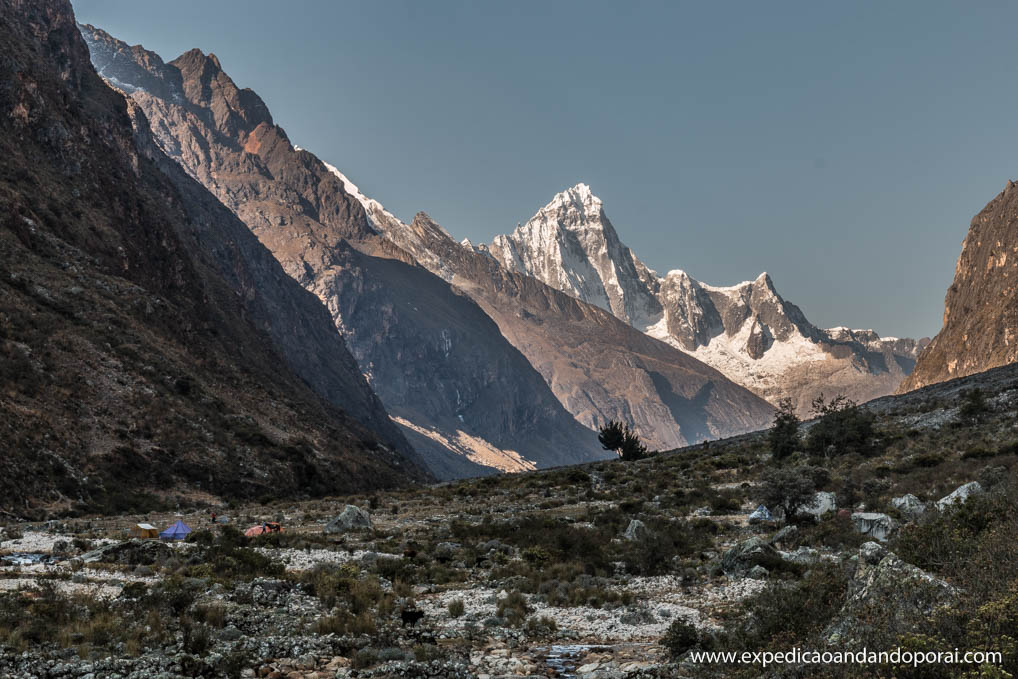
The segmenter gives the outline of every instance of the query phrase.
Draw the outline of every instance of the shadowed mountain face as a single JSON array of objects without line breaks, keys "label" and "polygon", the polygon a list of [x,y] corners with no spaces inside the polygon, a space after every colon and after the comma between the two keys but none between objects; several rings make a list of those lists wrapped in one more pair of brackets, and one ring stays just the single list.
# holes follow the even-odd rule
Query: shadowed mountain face
[{"label": "shadowed mountain face", "polygon": [[714,367],[729,378],[774,403],[786,396],[798,402],[800,414],[808,416],[811,402],[819,393],[843,394],[861,402],[890,393],[910,371],[924,340],[881,338],[871,330],[821,329],[811,324],[800,309],[782,298],[766,272],[754,280],[727,287],[708,286],[677,269],[660,276],[645,265],[622,243],[599,198],[583,183],[554,196],[553,200],[511,234],[497,236],[486,251],[508,268],[536,277],[556,289],[604,309],[638,329],[677,348]]},{"label": "shadowed mountain face", "polygon": [[954,279],[946,294],[943,328],[919,357],[914,373],[901,385],[899,392],[904,392],[932,384],[985,371],[1018,360],[1018,230],[1015,225],[1018,212],[1018,185],[1009,181],[1003,190],[974,217],[962,245]]},{"label": "shadowed mountain face", "polygon": [[345,192],[342,182],[313,155],[292,146],[255,93],[238,89],[222,70],[216,57],[192,50],[167,65],[152,53],[129,47],[93,27],[81,27],[97,70],[129,95],[147,115],[159,146],[236,213],[272,252],[290,276],[324,301],[363,371],[393,417],[438,476],[449,477],[550,466],[604,458],[593,432],[576,422],[560,404],[542,378],[471,299],[413,263],[412,257],[376,232],[360,203]]},{"label": "shadowed mountain face", "polygon": [[[216,58],[191,51],[168,65],[91,27],[83,27],[97,69],[112,82],[119,82],[147,112],[162,147],[236,212],[276,255],[290,274],[325,300],[365,372],[389,409],[410,430],[445,439],[477,436],[504,450],[496,434],[515,431],[515,443],[526,422],[519,422],[514,402],[529,403],[561,425],[562,407],[590,428],[614,417],[632,423],[652,446],[665,447],[765,426],[772,410],[766,403],[680,351],[647,337],[597,307],[577,301],[530,277],[510,271],[488,256],[458,243],[423,214],[407,226],[358,193],[342,175],[307,152],[296,151],[272,122],[257,97],[235,87],[222,73]],[[381,379],[382,358],[396,354],[388,345],[403,342],[392,336],[393,325],[371,326],[385,319],[352,318],[354,296],[336,294],[338,288],[365,285],[379,257],[418,264],[439,277],[449,298],[438,306],[458,309],[456,334],[467,338],[478,305],[495,324],[495,328],[544,379],[545,391],[509,399],[498,432],[480,428],[466,417],[450,431],[448,403],[436,403],[414,421],[401,408],[422,408],[408,401],[402,389],[403,379]],[[387,269],[374,289],[415,334],[432,325],[428,310],[406,305],[399,283],[385,280]],[[464,370],[473,363],[458,360],[438,374],[457,375],[459,397],[479,393],[478,384],[503,384],[506,380],[491,381],[489,371]],[[360,254],[364,275],[351,281],[351,267],[338,261],[344,239]],[[567,455],[572,460],[601,454],[596,445]],[[547,462],[513,446],[513,450],[539,465]],[[488,358],[491,366],[510,365],[512,358]],[[143,85],[154,74],[162,74],[160,85]],[[417,362],[406,370],[436,371]],[[439,383],[432,392],[456,394]],[[577,437],[562,450],[578,451]],[[441,331],[426,341],[445,343]],[[540,427],[533,430],[550,436],[552,430]],[[675,409],[688,424],[680,426]],[[567,461],[562,452],[555,462]]]},{"label": "shadowed mountain face", "polygon": [[76,511],[152,507],[152,494],[171,502],[193,497],[292,496],[347,492],[405,483],[427,475],[414,465],[410,446],[389,421],[341,342],[327,331],[331,323],[320,303],[295,284],[249,232],[202,188],[170,164],[150,142],[144,119],[96,75],[67,1],[0,0],[0,112],[0,430],[5,452],[0,461],[0,504],[7,512],[32,513],[34,507]]}]

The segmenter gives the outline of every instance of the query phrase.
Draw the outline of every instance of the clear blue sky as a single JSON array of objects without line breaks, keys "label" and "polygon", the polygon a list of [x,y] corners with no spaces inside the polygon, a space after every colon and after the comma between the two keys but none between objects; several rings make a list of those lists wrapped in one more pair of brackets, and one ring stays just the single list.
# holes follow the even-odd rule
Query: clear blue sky
[{"label": "clear blue sky", "polygon": [[590,184],[626,243],[650,266],[661,272],[678,267],[711,284],[730,284],[769,271],[781,293],[820,326],[847,325],[899,336],[933,335],[940,327],[944,297],[969,221],[1018,171],[1017,4],[981,2],[509,2],[294,2],[284,11],[278,2],[243,0],[140,2],[136,0],[74,0],[78,18],[171,59],[193,46],[215,53],[239,86],[257,90],[293,141],[343,169],[362,189],[404,219],[423,209],[456,236],[484,242],[526,220],[555,193],[580,181]]}]

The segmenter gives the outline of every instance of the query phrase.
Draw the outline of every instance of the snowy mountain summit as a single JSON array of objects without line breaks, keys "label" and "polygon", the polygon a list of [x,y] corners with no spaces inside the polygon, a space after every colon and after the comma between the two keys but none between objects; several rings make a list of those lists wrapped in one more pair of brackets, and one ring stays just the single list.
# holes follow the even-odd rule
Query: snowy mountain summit
[{"label": "snowy mountain summit", "polygon": [[492,255],[507,267],[532,276],[559,290],[609,311],[618,317],[640,328],[649,319],[660,316],[661,308],[653,293],[654,275],[620,240],[613,226],[604,213],[602,202],[586,184],[581,183],[560,193],[525,224],[519,227],[509,236],[497,236],[489,248]]},{"label": "snowy mountain summit", "polygon": [[661,276],[649,268],[619,239],[616,229],[606,215],[601,200],[583,183],[560,193],[511,234],[496,236],[488,251],[506,267],[534,277],[559,290],[605,309],[637,328],[698,358],[772,402],[790,395],[804,414],[813,398],[824,390],[829,396],[839,392],[862,401],[892,392],[913,366],[922,342],[892,338],[884,341],[874,332],[838,328],[828,331],[813,326],[798,307],[782,298],[768,274],[726,288],[704,284],[678,269]]}]

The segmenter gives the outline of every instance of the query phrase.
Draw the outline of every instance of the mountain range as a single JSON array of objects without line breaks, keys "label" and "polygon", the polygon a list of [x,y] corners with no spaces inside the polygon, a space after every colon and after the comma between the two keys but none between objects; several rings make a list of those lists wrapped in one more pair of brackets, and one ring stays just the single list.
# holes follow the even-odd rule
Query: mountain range
[{"label": "mountain range", "polygon": [[237,214],[281,262],[288,273],[323,300],[377,394],[416,446],[429,451],[432,469],[441,474],[478,473],[457,463],[464,460],[508,470],[589,460],[604,456],[589,428],[617,418],[633,424],[652,446],[666,448],[757,428],[769,422],[771,406],[689,355],[643,334],[612,315],[501,265],[487,254],[459,244],[422,212],[406,225],[362,195],[338,172],[308,151],[294,147],[254,93],[236,88],[214,56],[191,51],[168,63],[139,47],[130,47],[94,27],[82,26],[97,71],[137,102],[150,120],[160,147]]},{"label": "mountain range", "polygon": [[881,338],[872,330],[820,329],[812,324],[798,307],[782,298],[768,273],[733,286],[719,287],[697,281],[678,268],[660,277],[622,243],[599,198],[583,183],[557,194],[552,201],[508,235],[498,235],[485,250],[507,268],[530,275],[563,292],[608,311],[634,327],[697,358],[774,404],[786,396],[796,402],[801,415],[808,415],[812,400],[821,394],[843,394],[859,402],[889,394],[912,370],[918,353],[928,340]]},{"label": "mountain range", "polygon": [[677,269],[658,275],[622,242],[600,199],[582,182],[556,195],[529,220],[484,246],[457,240],[423,211],[406,222],[360,191],[343,170],[292,144],[257,93],[236,86],[215,55],[192,49],[170,62],[139,46],[129,46],[95,27],[76,25],[67,2],[2,0],[11,20],[5,31],[2,139],[0,348],[2,354],[0,424],[14,451],[2,462],[7,507],[41,504],[73,510],[144,505],[153,498],[326,493],[570,464],[606,458],[594,431],[610,419],[629,424],[652,448],[668,449],[766,427],[779,400],[790,397],[804,416],[818,395],[845,394],[858,402],[1015,361],[1013,206],[1018,192],[1011,183],[972,221],[946,302],[944,328],[934,341],[879,337],[874,331],[818,327],[779,293],[769,274],[731,286],[708,285]]}]

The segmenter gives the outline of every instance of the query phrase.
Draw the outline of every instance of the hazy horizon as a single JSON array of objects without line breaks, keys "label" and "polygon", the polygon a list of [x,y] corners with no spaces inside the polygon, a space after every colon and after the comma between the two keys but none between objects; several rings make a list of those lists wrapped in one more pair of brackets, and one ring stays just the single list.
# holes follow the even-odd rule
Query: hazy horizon
[{"label": "hazy horizon", "polygon": [[815,6],[807,3],[703,5],[575,3],[492,5],[452,1],[423,6],[410,2],[307,3],[288,13],[267,2],[140,4],[115,0],[75,0],[77,18],[170,59],[193,47],[215,53],[237,84],[259,93],[292,141],[334,165],[404,221],[423,210],[458,238],[483,243],[525,221],[558,192],[581,181],[593,187],[624,243],[659,273],[679,268],[712,285],[728,285],[769,272],[782,295],[821,327],[873,328],[882,335],[928,337],[940,330],[944,298],[970,220],[1012,177],[1018,150],[1018,92],[1006,86],[1014,51],[1007,31],[1018,7],[916,3]]}]

